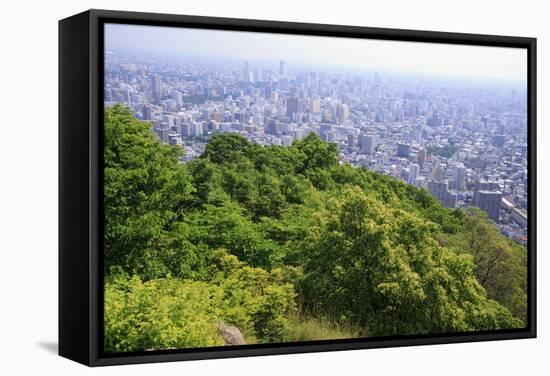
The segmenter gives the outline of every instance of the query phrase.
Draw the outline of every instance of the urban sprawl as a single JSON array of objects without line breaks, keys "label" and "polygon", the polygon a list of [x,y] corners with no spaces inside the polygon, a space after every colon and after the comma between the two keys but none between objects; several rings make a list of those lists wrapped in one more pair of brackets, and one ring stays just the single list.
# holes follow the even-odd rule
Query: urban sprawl
[{"label": "urban sprawl", "polygon": [[104,98],[106,106],[122,103],[129,107],[137,118],[151,122],[153,130],[162,141],[185,148],[182,164],[201,155],[210,136],[219,132],[236,132],[257,144],[286,146],[314,131],[325,141],[337,143],[341,162],[389,175],[417,187],[426,189],[447,208],[462,208],[476,206],[484,210],[504,235],[525,245],[527,241],[527,107],[525,87],[489,82],[462,82],[456,79],[412,76],[374,72],[352,73],[335,73],[334,69],[303,67],[290,68],[285,61],[269,63],[202,61],[190,59],[166,59],[155,57],[139,57],[106,51]]}]

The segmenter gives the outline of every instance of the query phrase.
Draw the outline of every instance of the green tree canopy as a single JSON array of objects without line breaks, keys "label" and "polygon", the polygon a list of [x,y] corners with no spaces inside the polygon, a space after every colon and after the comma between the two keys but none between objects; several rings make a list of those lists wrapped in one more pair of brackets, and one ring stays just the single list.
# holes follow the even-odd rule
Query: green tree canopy
[{"label": "green tree canopy", "polygon": [[117,105],[106,110],[104,125],[104,194],[105,224],[104,261],[107,269],[112,266],[122,267],[129,271],[143,270],[147,265],[150,258],[154,258],[154,254],[158,253],[171,224],[176,218],[180,209],[191,196],[193,188],[188,170],[177,162],[183,149],[162,144],[151,131],[150,124],[136,120],[125,107]]},{"label": "green tree canopy", "polygon": [[309,242],[309,256],[305,266],[305,276],[301,288],[306,308],[314,312],[318,311],[327,312],[337,320],[350,320],[360,325],[368,334],[376,336],[406,334],[456,332],[505,328],[521,326],[521,321],[513,317],[508,310],[492,300],[486,298],[484,290],[475,279],[471,257],[466,255],[458,255],[447,249],[439,246],[432,236],[437,228],[434,224],[398,209],[386,207],[357,188],[345,187],[329,203],[328,207],[317,214],[318,224],[311,231]]},{"label": "green tree canopy", "polygon": [[527,254],[521,246],[503,237],[482,212],[474,209],[446,209],[427,192],[385,175],[339,163],[337,144],[325,142],[313,133],[287,147],[255,145],[236,133],[217,134],[209,139],[203,157],[181,164],[182,148],[161,143],[147,122],[136,120],[126,108],[118,105],[105,110],[104,173],[105,348],[108,352],[223,345],[215,328],[218,319],[238,327],[250,343],[270,343],[292,338],[303,340],[357,335],[366,336],[403,335],[524,327],[527,321]]}]

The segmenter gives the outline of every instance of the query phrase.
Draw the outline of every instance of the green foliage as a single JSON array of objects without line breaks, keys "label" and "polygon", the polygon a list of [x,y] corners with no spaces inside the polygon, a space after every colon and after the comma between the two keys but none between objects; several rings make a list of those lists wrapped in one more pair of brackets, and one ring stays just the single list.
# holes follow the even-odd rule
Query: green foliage
[{"label": "green foliage", "polygon": [[285,342],[299,342],[317,340],[324,340],[345,339],[356,338],[360,337],[358,329],[354,328],[349,325],[343,325],[327,319],[321,315],[317,315],[314,317],[309,317],[302,314],[293,314],[289,316],[289,321],[287,334],[284,339]]},{"label": "green foliage", "polygon": [[199,347],[223,345],[223,339],[216,332],[216,319],[220,317],[223,297],[223,289],[203,282],[179,280],[168,278],[148,281],[144,283],[137,275],[129,279],[120,277],[105,285],[105,338],[104,347],[106,352],[121,352],[176,348]]},{"label": "green foliage", "polygon": [[332,199],[326,209],[318,213],[318,223],[311,233],[309,241],[309,255],[304,272],[305,276],[301,288],[306,309],[325,312],[338,321],[355,323],[368,333],[374,336],[496,329],[521,326],[521,321],[513,317],[508,310],[485,297],[485,292],[475,279],[471,258],[465,255],[457,255],[449,250],[438,246],[432,235],[437,228],[434,224],[400,210],[386,207],[377,200],[371,198],[358,188],[345,187],[336,198]]},{"label": "green foliage", "polygon": [[193,184],[195,189],[193,206],[198,206],[206,204],[212,204],[217,205],[230,200],[230,197],[223,188],[223,174],[219,167],[206,159],[198,159],[188,164],[189,171],[192,176]]},{"label": "green foliage", "polygon": [[249,343],[258,342],[274,342],[282,340],[287,331],[287,320],[285,316],[295,310],[294,301],[295,295],[292,285],[283,282],[278,271],[268,272],[259,268],[253,268],[241,262],[235,257],[222,250],[217,250],[210,256],[208,279],[204,281],[185,280],[170,278],[155,279],[144,282],[137,276],[129,277],[123,273],[116,274],[109,278],[105,286],[105,349],[109,352],[151,350],[156,349],[199,347],[223,345],[223,339],[217,331],[216,324],[220,320],[239,328]]},{"label": "green foliage", "polygon": [[488,297],[497,301],[506,307],[517,317],[526,322],[527,304],[527,254],[521,246],[501,236],[496,228],[490,224],[485,213],[476,208],[472,208],[462,219],[462,231],[447,237],[443,241],[447,246],[455,249],[459,252],[464,252],[473,256],[476,277],[479,282],[486,290]]},{"label": "green foliage", "polygon": [[225,134],[217,134],[212,137],[206,147],[203,156],[213,162],[219,164],[223,163],[230,164],[239,161],[245,154],[250,147],[249,142],[243,137],[235,133],[227,133]]},{"label": "green foliage", "polygon": [[210,248],[225,248],[240,259],[252,265],[269,269],[276,266],[281,266],[284,255],[280,246],[274,241],[266,237],[260,226],[246,217],[242,208],[231,203],[221,206],[208,205],[202,210],[188,213],[184,222],[187,226],[189,240],[194,244],[203,244]]},{"label": "green foliage", "polygon": [[302,173],[309,170],[328,169],[337,165],[338,163],[338,150],[336,144],[323,142],[316,133],[309,133],[305,138],[296,142],[292,146],[298,152],[301,157],[301,164],[296,170],[297,173]]},{"label": "green foliage", "polygon": [[178,164],[178,158],[181,154],[181,148],[173,147],[162,144],[150,130],[150,126],[146,123],[136,120],[126,108],[119,105],[106,109],[104,125],[104,193],[105,223],[104,260],[107,271],[110,266],[121,266],[130,272],[143,272],[155,259],[168,227],[178,214],[179,209],[189,197],[193,190],[187,170]]},{"label": "green foliage", "polygon": [[434,155],[443,156],[441,157],[449,158],[453,156],[459,148],[452,140],[449,140],[448,144],[443,146],[436,147],[436,146],[428,148],[428,153]]},{"label": "green foliage", "polygon": [[337,144],[324,142],[313,133],[287,147],[254,145],[238,134],[226,133],[212,136],[202,157],[184,164],[178,162],[183,149],[163,144],[153,133],[150,124],[136,120],[123,106],[115,106],[105,111],[105,350],[112,352],[224,345],[215,325],[219,319],[240,329],[248,344],[389,335],[419,334],[521,327],[526,321],[526,252],[522,247],[504,238],[479,210],[446,210],[428,193],[390,177],[338,162]]}]

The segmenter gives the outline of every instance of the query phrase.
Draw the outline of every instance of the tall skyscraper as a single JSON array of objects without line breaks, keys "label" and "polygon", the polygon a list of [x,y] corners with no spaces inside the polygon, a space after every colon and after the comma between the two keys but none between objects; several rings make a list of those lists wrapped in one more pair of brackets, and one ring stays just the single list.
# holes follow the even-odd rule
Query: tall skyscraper
[{"label": "tall skyscraper", "polygon": [[488,214],[489,218],[490,218],[498,222],[499,218],[500,210],[502,198],[502,193],[499,191],[495,191],[480,190],[478,193],[478,202],[477,206]]},{"label": "tall skyscraper", "polygon": [[279,63],[279,75],[283,76],[286,75],[286,70],[285,61],[283,60],[282,59]]},{"label": "tall skyscraper", "polygon": [[409,171],[407,183],[413,185],[418,176],[418,174],[420,170],[420,166],[417,164],[410,164],[409,167]]},{"label": "tall skyscraper", "polygon": [[254,73],[250,67],[248,61],[245,61],[243,68],[243,81],[248,82],[254,82]]},{"label": "tall skyscraper", "polygon": [[460,163],[455,166],[454,176],[456,188],[459,191],[464,191],[465,189],[465,174],[466,170],[464,164]]},{"label": "tall skyscraper", "polygon": [[161,97],[161,80],[159,75],[158,74],[154,74],[151,79],[151,84],[153,101],[157,104],[160,103]]},{"label": "tall skyscraper", "polygon": [[363,134],[359,136],[359,145],[362,153],[370,155],[374,154],[374,151],[376,147],[376,136],[371,134],[367,135]]},{"label": "tall skyscraper", "polygon": [[243,80],[248,82],[250,69],[248,61],[245,61],[243,67]]}]

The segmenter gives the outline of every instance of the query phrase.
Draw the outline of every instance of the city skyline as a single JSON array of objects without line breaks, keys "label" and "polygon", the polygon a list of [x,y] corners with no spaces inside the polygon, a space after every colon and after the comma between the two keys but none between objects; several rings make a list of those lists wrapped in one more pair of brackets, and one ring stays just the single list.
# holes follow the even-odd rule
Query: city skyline
[{"label": "city skyline", "polygon": [[[485,84],[479,81],[471,85],[460,80],[424,79],[421,74],[397,75],[375,70],[365,74],[358,74],[343,66],[338,69],[298,65],[285,59],[285,55],[262,57],[270,64],[258,64],[247,53],[231,58],[174,59],[174,55],[148,52],[126,53],[113,49],[105,52],[105,106],[122,103],[129,107],[138,119],[150,122],[152,131],[164,142],[181,147],[185,152],[180,162],[187,163],[202,155],[210,138],[217,133],[235,132],[252,142],[262,145],[289,146],[313,132],[323,140],[337,145],[340,163],[381,173],[427,191],[446,208],[466,208],[475,206],[486,212],[503,234],[525,245],[527,237],[527,93],[525,87]],[[249,34],[224,32],[230,35],[249,38]],[[189,46],[201,45],[199,40]],[[107,40],[113,36],[111,28]],[[289,41],[296,37],[284,36]]]},{"label": "city skyline", "polygon": [[476,81],[500,81],[526,87],[527,53],[525,49],[496,47],[379,40],[248,32],[134,25],[105,24],[105,51],[122,50],[138,53],[163,56],[200,58],[239,61],[245,59],[255,62],[267,63],[273,61],[285,60],[295,66],[319,66],[344,68],[355,72],[375,70],[405,74],[452,77]]}]

